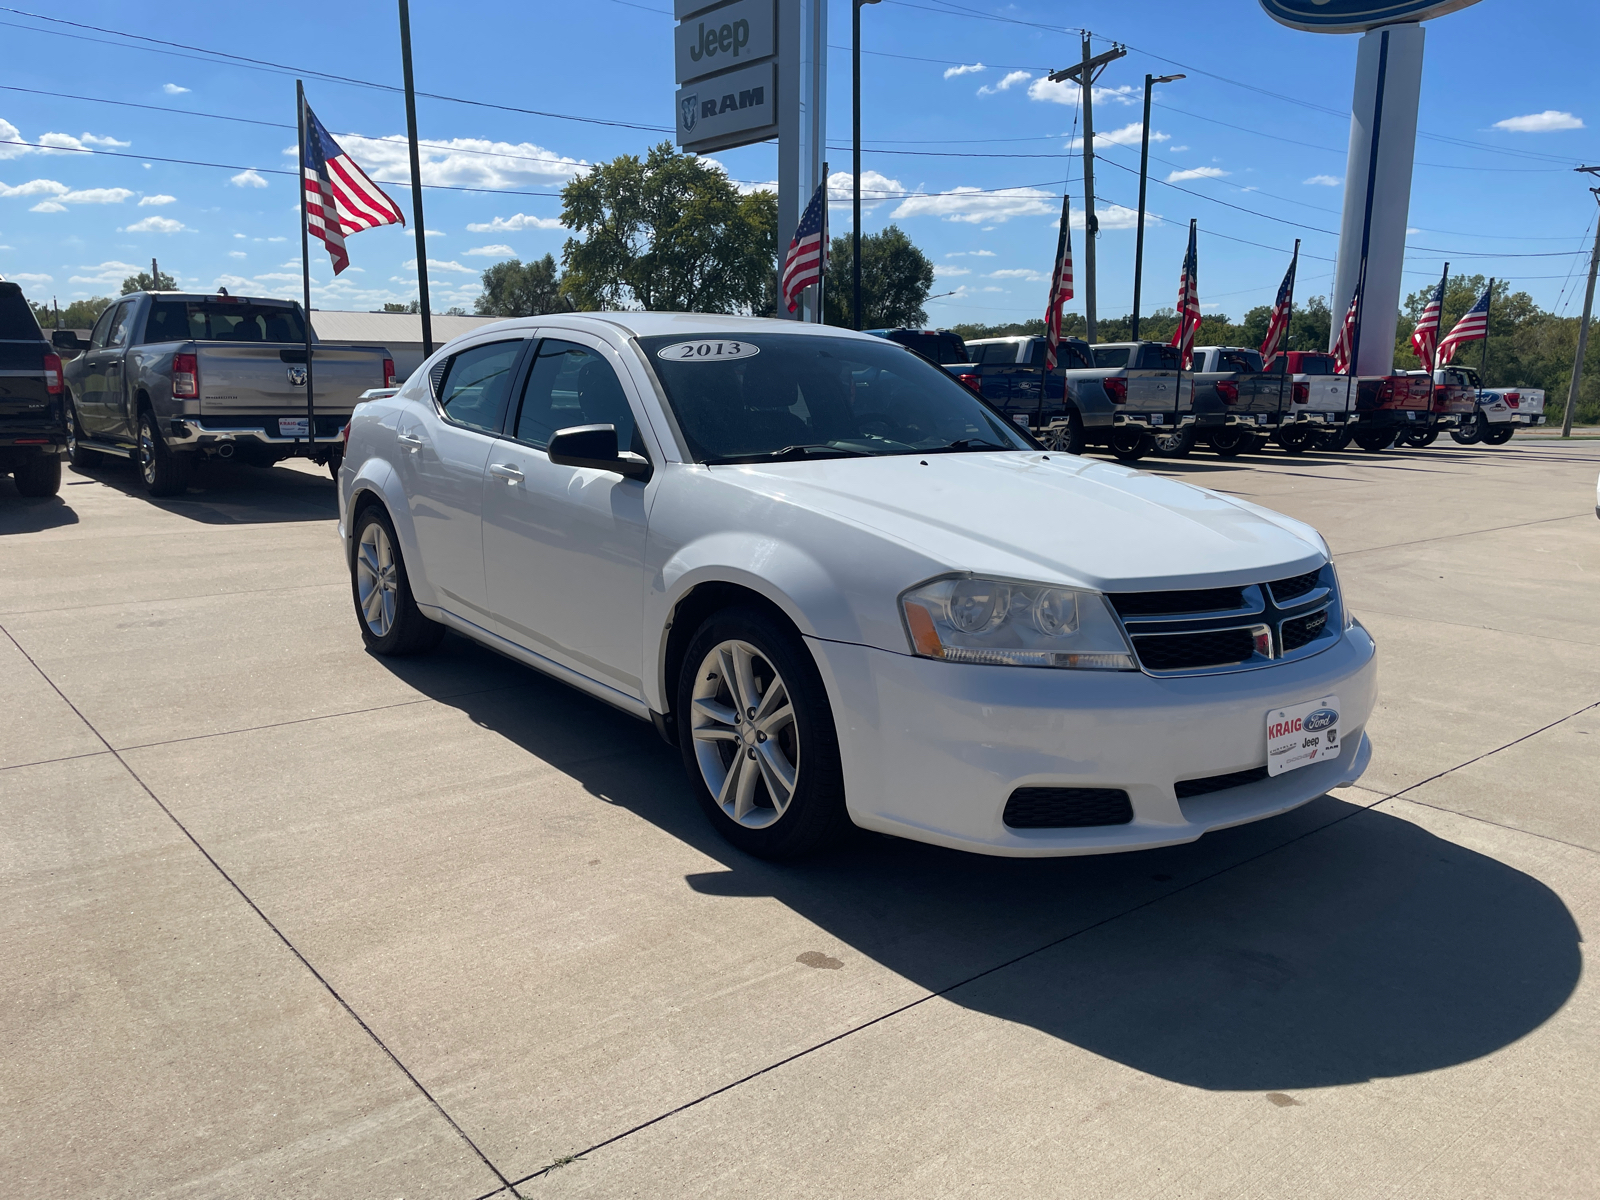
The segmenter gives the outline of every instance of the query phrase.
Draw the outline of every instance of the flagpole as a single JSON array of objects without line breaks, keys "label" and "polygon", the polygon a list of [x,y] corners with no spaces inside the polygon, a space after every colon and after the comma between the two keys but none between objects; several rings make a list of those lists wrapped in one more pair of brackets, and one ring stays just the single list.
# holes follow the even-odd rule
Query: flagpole
[{"label": "flagpole", "polygon": [[1437,318],[1438,328],[1435,329],[1433,350],[1426,365],[1429,372],[1431,382],[1433,373],[1438,369],[1438,355],[1437,351],[1440,331],[1443,323],[1443,307],[1448,281],[1449,263],[1445,261],[1439,291],[1439,312]]},{"label": "flagpole", "polygon": [[309,249],[308,216],[305,185],[306,107],[302,80],[296,80],[299,177],[298,186],[301,214],[300,227],[302,256],[304,336],[305,340],[306,404],[309,452],[314,456],[315,448],[314,379],[311,312],[311,285],[309,269]]},{"label": "flagpole", "polygon": [[1046,352],[1041,365],[1040,398],[1035,425],[1041,425],[1053,349],[1059,344],[1059,336],[1051,343],[1052,322],[1056,322],[1056,329],[1060,328],[1060,307],[1062,302],[1059,298],[1063,258],[1069,233],[1070,203],[1070,194],[1064,190],[1062,211],[1058,235],[1058,243],[1053,268],[1045,326]]},{"label": "flagpole", "polygon": [[821,260],[817,283],[816,301],[817,307],[816,323],[825,325],[824,293],[826,270],[830,262],[829,194],[828,190],[829,164],[825,161],[822,165],[822,177],[823,197],[821,220],[821,243],[820,248]]},{"label": "flagpole", "polygon": [[1484,386],[1489,348],[1489,321],[1492,308],[1492,293],[1495,280],[1491,277],[1488,283],[1487,298],[1485,306],[1485,330],[1479,368],[1480,387]]},{"label": "flagpole", "polygon": [[[1275,354],[1283,354],[1286,367],[1288,363],[1287,354],[1289,347],[1288,343],[1292,324],[1293,298],[1297,275],[1298,253],[1302,239],[1296,238],[1289,271],[1289,287],[1287,304],[1284,319],[1284,331],[1280,338],[1281,350],[1275,348]],[[1280,436],[1284,421],[1283,415],[1284,405],[1283,395],[1287,377],[1287,371],[1280,371],[1279,416]],[[1264,363],[1266,369],[1270,364]]]},{"label": "flagpole", "polygon": [[418,137],[412,63],[408,0],[398,0],[404,88],[407,123],[415,232],[420,315],[425,358],[431,357],[433,347],[422,194],[422,183],[420,175]]}]

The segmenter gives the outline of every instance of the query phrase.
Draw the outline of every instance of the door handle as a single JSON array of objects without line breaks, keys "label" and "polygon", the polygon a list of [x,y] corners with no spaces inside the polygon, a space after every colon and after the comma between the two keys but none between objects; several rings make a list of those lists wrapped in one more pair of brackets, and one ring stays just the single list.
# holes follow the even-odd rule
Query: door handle
[{"label": "door handle", "polygon": [[524,477],[523,473],[512,464],[494,464],[489,467],[489,473],[493,476],[507,480],[509,484],[514,485],[523,481]]},{"label": "door handle", "polygon": [[405,433],[398,433],[396,440],[413,450],[419,449],[424,444],[424,439],[417,435]]}]

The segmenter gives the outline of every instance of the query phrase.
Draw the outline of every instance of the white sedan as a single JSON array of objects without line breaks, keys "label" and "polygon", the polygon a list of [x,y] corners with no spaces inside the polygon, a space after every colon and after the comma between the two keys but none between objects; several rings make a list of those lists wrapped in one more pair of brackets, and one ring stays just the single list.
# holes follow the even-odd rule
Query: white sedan
[{"label": "white sedan", "polygon": [[855,826],[999,856],[1120,852],[1192,841],[1209,831],[1282,813],[1361,775],[1371,755],[1364,727],[1375,702],[1375,644],[1345,607],[1327,545],[1311,527],[1233,497],[1040,447],[943,371],[897,344],[857,333],[784,321],[689,314],[606,313],[516,319],[485,327],[442,348],[394,395],[361,403],[350,423],[340,476],[340,518],[361,634],[378,654],[418,653],[453,629],[646,721],[677,747],[708,819],[739,848],[772,858],[801,855]]}]

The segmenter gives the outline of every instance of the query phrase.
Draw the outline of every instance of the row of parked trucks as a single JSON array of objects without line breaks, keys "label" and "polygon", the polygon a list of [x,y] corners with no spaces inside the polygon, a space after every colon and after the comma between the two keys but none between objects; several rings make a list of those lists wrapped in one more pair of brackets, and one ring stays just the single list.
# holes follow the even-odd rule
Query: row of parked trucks
[{"label": "row of parked trucks", "polygon": [[1303,351],[1281,352],[1268,364],[1254,348],[1197,346],[1186,369],[1176,347],[1153,341],[1090,344],[1067,338],[1058,345],[1056,370],[1044,372],[1046,345],[1043,337],[1014,336],[966,341],[947,329],[877,331],[926,355],[1053,448],[1074,453],[1099,445],[1127,462],[1153,453],[1181,457],[1202,446],[1227,457],[1262,449],[1270,443],[1291,454],[1356,446],[1373,453],[1397,445],[1425,447],[1447,432],[1457,444],[1503,445],[1518,427],[1543,424],[1544,391],[1536,388],[1485,389],[1474,369],[1457,365],[1371,377],[1335,373],[1332,354]]}]

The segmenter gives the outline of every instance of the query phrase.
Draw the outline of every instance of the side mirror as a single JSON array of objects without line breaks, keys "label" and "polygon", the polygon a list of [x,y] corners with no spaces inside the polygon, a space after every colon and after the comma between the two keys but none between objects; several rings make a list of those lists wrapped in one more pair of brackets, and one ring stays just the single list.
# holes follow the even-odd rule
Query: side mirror
[{"label": "side mirror", "polygon": [[616,473],[630,479],[648,480],[654,471],[648,459],[632,453],[619,453],[617,446],[617,431],[613,424],[594,424],[563,429],[553,434],[548,444],[547,455],[553,464],[597,469]]},{"label": "side mirror", "polygon": [[51,342],[56,349],[77,352],[88,348],[88,343],[79,338],[76,330],[66,329],[56,329],[51,332]]}]

